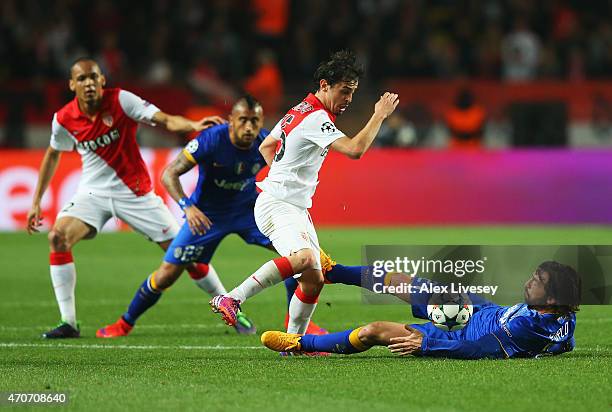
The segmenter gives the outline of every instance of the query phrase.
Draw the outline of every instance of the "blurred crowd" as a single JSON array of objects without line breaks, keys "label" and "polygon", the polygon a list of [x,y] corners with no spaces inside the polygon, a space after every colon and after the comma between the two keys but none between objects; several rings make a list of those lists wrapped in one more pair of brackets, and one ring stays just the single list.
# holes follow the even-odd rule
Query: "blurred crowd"
[{"label": "blurred crowd", "polygon": [[[283,98],[292,93],[301,94],[311,78],[317,64],[335,50],[346,48],[354,50],[366,68],[365,86],[393,78],[424,78],[448,80],[468,78],[497,80],[509,82],[549,79],[578,82],[584,79],[609,79],[612,75],[612,1],[608,0],[347,0],[92,0],[1,0],[0,5],[0,103],[9,102],[5,121],[23,128],[22,106],[31,100],[22,90],[3,92],[3,84],[45,84],[48,80],[66,80],[71,63],[78,57],[91,56],[97,59],[112,84],[140,83],[154,85],[187,86],[201,107],[225,107],[244,91],[256,95],[271,114],[284,108]],[[382,132],[381,145],[408,146],[418,144],[419,137],[430,133],[431,115],[417,107],[404,109],[400,116],[417,119],[410,128],[403,119],[392,119]],[[444,120],[457,143],[469,143],[482,134],[485,116],[477,103],[464,106],[473,97],[458,96],[457,113],[447,114]],[[23,136],[19,129],[6,135]]]},{"label": "blurred crowd", "polygon": [[190,81],[196,86],[213,93],[225,94],[251,80],[256,83],[258,69],[266,66],[279,70],[278,75],[289,81],[310,78],[316,64],[332,50],[349,47],[356,50],[374,79],[393,77],[422,77],[445,78],[460,76],[522,80],[541,78],[598,78],[612,74],[612,2],[605,0],[462,0],[292,0],[161,0],[141,1],[99,0],[86,2],[77,0],[4,0],[0,2],[0,80],[31,77],[64,78],[71,61],[82,54],[98,56],[109,76],[117,79],[136,78],[155,83]]}]

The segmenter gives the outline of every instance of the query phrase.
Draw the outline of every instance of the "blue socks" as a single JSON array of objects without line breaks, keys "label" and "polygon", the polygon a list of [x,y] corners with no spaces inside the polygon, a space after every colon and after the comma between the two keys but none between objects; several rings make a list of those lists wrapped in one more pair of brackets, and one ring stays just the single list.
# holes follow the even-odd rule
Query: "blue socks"
[{"label": "blue socks", "polygon": [[296,279],[292,277],[288,277],[284,282],[286,290],[287,298],[287,308],[294,294],[296,289],[297,289],[298,283]]},{"label": "blue socks", "polygon": [[150,275],[139,288],[131,302],[127,311],[122,316],[127,323],[133,326],[138,318],[147,310],[157,302],[161,296],[161,291],[156,289],[152,284],[151,286],[153,275]]},{"label": "blue socks", "polygon": [[361,328],[354,329],[350,329],[342,332],[327,334],[329,335],[303,335],[300,340],[302,350],[306,352],[327,352],[343,354],[351,354],[365,351],[369,349],[370,347],[362,343],[359,338],[358,335]]},{"label": "blue socks", "polygon": [[[335,264],[332,269],[325,274],[326,279],[333,284],[335,283],[362,287],[362,270],[365,268],[361,266],[346,266],[339,264]],[[296,279],[291,277],[284,280],[287,296],[287,304],[288,306],[297,287],[298,283]]]},{"label": "blue socks", "polygon": [[361,287],[362,270],[365,267],[359,266],[346,266],[339,264],[333,266],[332,270],[328,271],[325,276],[329,282],[336,284],[336,283]]}]

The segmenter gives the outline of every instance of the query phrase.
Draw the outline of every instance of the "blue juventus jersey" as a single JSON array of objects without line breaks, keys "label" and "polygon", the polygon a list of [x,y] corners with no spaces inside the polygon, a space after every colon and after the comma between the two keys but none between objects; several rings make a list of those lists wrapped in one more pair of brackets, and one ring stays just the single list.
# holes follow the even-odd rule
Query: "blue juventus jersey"
[{"label": "blue juventus jersey", "polygon": [[572,350],[574,345],[573,338],[576,322],[575,314],[570,314],[565,316],[556,314],[541,314],[537,310],[531,309],[524,302],[510,307],[498,306],[493,304],[483,307],[476,311],[463,332],[463,339],[470,340],[477,340],[486,335],[492,333],[499,341],[507,357],[532,357],[544,353],[556,354]]},{"label": "blue juventus jersey", "polygon": [[251,148],[247,150],[239,149],[231,143],[229,135],[229,126],[225,124],[215,126],[204,130],[194,139],[188,143],[184,150],[184,154],[197,162],[199,169],[199,176],[196,188],[190,198],[194,204],[207,215],[217,216],[222,215],[230,215],[252,208],[257,196],[255,181],[257,173],[267,164],[259,152],[259,147],[264,138],[268,135],[269,131],[262,129]]},{"label": "blue juventus jersey", "polygon": [[[508,307],[489,303],[482,306],[475,306],[475,312],[465,328],[454,332],[445,332],[438,329],[431,323],[409,325],[423,332],[422,355],[459,358],[464,359],[530,357],[549,354],[555,355],[573,350],[575,343],[573,336],[577,317],[573,313],[566,316],[555,314],[542,314],[523,303]],[[419,318],[426,309],[419,305],[413,305],[413,313]]]},{"label": "blue juventus jersey", "polygon": [[[465,328],[454,332],[446,332],[437,328],[430,322],[423,324],[410,324],[424,334],[421,355],[449,357],[465,359],[527,357],[549,354],[555,355],[573,350],[575,345],[574,334],[576,323],[576,315],[543,314],[529,307],[525,302],[510,306],[500,306],[482,299],[481,296],[469,294],[474,306],[474,313]],[[415,317],[427,320],[427,303],[431,295],[424,293],[412,296],[412,312]],[[435,283],[423,278],[415,278],[412,284],[426,282]]]}]

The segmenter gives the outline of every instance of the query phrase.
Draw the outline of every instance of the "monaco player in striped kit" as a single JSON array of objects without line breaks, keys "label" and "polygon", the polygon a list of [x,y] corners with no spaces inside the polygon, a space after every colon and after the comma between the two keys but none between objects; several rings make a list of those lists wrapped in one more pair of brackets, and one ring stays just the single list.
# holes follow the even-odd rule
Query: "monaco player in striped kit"
[{"label": "monaco player in striped kit", "polygon": [[318,173],[330,147],[354,159],[359,159],[370,147],[382,123],[395,109],[399,102],[397,94],[385,93],[375,105],[373,115],[361,131],[354,137],[347,137],[335,127],[335,118],[347,109],[358,86],[358,81],[362,71],[353,53],[346,51],[341,51],[333,54],[329,60],[320,64],[314,76],[316,83],[316,92],[310,94],[299,104],[292,108],[274,128],[262,143],[259,149],[267,163],[272,166],[266,179],[258,185],[262,191],[255,204],[255,221],[260,231],[269,238],[281,257],[266,263],[241,284],[227,294],[216,296],[210,303],[212,310],[221,314],[224,321],[233,327],[241,303],[264,289],[300,273],[299,284],[289,306],[289,319],[287,331],[291,333],[304,334],[313,312],[324,282],[319,254],[320,248],[315,228],[308,212],[318,183]]},{"label": "monaco player in striped kit", "polygon": [[[62,152],[77,150],[82,159],[82,174],[77,192],[61,210],[48,236],[50,249],[50,274],[61,316],[61,322],[57,327],[43,334],[44,338],[68,338],[81,336],[76,317],[75,297],[76,271],[71,250],[80,240],[93,238],[110,218],[115,217],[122,220],[135,230],[158,244],[165,250],[178,232],[179,226],[161,199],[154,193],[150,178],[136,142],[136,133],[139,122],[159,126],[170,132],[181,133],[199,131],[224,121],[216,116],[195,121],[165,113],[152,104],[127,91],[116,88],[104,89],[106,80],[97,63],[90,58],[80,58],[72,65],[69,86],[76,96],[53,116],[50,145],[41,164],[38,183],[27,219],[27,229],[29,233],[37,232],[41,222],[41,199],[58,165]],[[213,284],[206,285],[214,295],[214,290],[221,290],[218,278],[206,276],[210,268],[205,265],[193,265],[187,269],[194,279]]]}]

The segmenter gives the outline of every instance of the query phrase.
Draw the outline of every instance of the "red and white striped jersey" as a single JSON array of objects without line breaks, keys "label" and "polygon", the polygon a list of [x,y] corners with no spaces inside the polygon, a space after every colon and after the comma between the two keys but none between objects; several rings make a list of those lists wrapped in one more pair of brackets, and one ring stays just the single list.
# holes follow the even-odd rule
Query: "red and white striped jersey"
[{"label": "red and white striped jersey", "polygon": [[76,97],[53,115],[50,145],[54,150],[71,151],[76,148],[82,159],[82,174],[78,191],[86,191],[109,196],[142,196],[152,190],[151,180],[136,141],[137,122],[152,124],[153,115],[161,110],[130,92],[116,88],[104,90],[100,111],[93,121],[80,111]]},{"label": "red and white striped jersey", "polygon": [[331,144],[345,135],[335,127],[335,115],[327,110],[315,95],[309,94],[301,103],[291,109],[271,131],[270,136],[280,141],[270,170],[266,179],[257,184],[262,190],[276,198],[303,208],[310,208],[312,204],[312,199],[318,183],[318,174]]}]

